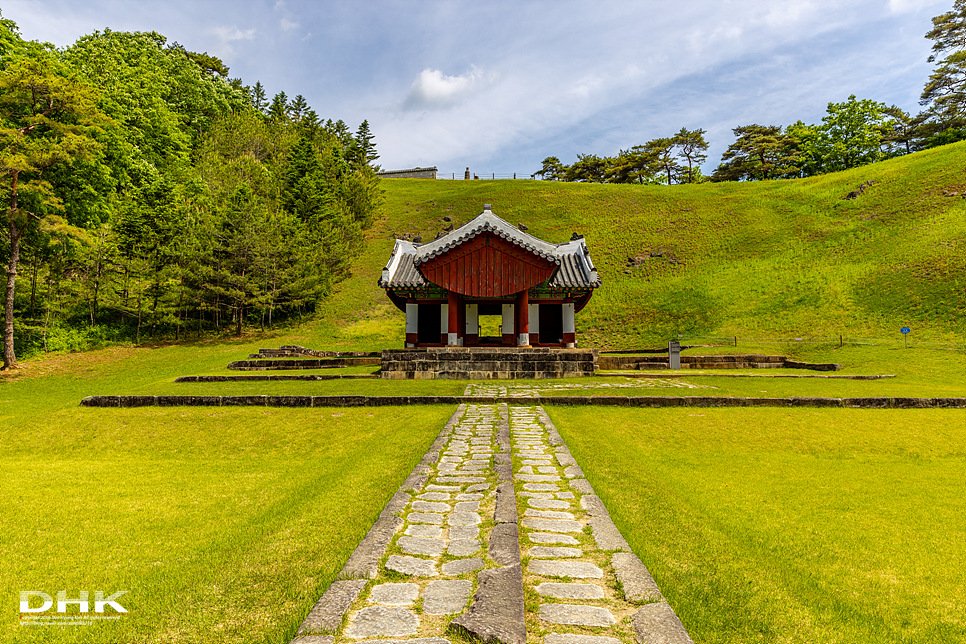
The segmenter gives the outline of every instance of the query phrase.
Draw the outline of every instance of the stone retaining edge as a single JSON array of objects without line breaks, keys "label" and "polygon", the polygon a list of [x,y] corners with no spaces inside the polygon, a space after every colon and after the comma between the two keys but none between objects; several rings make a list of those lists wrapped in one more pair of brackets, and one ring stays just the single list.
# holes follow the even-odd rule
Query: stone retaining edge
[{"label": "stone retaining edge", "polygon": [[290,374],[286,375],[278,374],[265,375],[251,374],[244,375],[206,376],[184,376],[176,378],[173,382],[180,383],[238,382],[267,381],[316,381],[350,379],[377,379],[381,377],[376,374]]},{"label": "stone retaining edge", "polygon": [[151,396],[126,395],[122,396],[100,395],[85,397],[79,405],[89,407],[202,406],[231,406],[310,407],[358,407],[441,404],[494,404],[505,403],[527,405],[588,406],[611,406],[652,408],[675,407],[819,407],[873,409],[924,409],[947,408],[966,409],[966,398],[863,397],[859,398],[796,397],[770,398],[691,396],[685,397],[663,396],[538,396],[523,398],[506,398],[482,396],[375,396],[353,395],[317,396],[267,395],[241,396],[179,396],[173,395]]},{"label": "stone retaining edge", "polygon": [[465,405],[461,404],[440,431],[424,456],[386,504],[375,523],[348,559],[336,579],[323,594],[300,625],[290,644],[308,644],[311,636],[320,633],[336,633],[341,626],[350,607],[369,580],[378,574],[378,565],[395,533],[405,522],[395,514],[403,510],[411,498],[410,493],[418,493],[427,482],[428,461],[434,462],[456,423],[465,411]]},{"label": "stone retaining edge", "polygon": [[[592,516],[588,522],[591,527],[593,536],[600,549],[617,551],[611,556],[616,577],[622,582],[626,598],[631,601],[654,601],[634,613],[632,620],[636,641],[640,644],[659,642],[670,644],[695,644],[662,594],[646,567],[632,551],[621,533],[611,519],[605,506],[581,472],[580,478],[571,478],[569,485],[581,493],[581,506]],[[544,409],[537,405],[537,415],[547,428],[551,444],[556,445],[555,454],[564,454],[573,458],[568,447]]]}]

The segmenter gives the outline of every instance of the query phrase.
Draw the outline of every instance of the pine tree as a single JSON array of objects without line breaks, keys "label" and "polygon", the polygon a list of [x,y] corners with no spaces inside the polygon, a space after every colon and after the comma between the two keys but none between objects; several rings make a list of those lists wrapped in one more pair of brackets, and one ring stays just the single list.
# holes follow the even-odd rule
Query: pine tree
[{"label": "pine tree", "polygon": [[920,104],[929,107],[929,111],[934,118],[948,127],[961,127],[966,121],[966,0],[955,0],[953,10],[932,19],[933,29],[928,32],[925,37],[934,41],[931,54],[927,61],[931,63],[942,57],[938,66],[929,77],[920,98]]}]

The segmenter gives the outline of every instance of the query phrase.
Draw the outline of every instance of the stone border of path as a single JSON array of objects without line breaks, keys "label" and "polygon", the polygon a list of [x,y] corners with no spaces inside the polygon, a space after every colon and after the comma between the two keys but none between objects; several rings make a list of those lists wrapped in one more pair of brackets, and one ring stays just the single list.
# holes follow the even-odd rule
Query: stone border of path
[{"label": "stone border of path", "polygon": [[387,503],[372,527],[351,555],[337,577],[314,606],[299,627],[290,644],[333,644],[335,635],[318,635],[318,633],[337,633],[349,609],[369,580],[377,576],[380,559],[384,556],[393,536],[405,522],[398,515],[410,502],[413,495],[421,491],[428,481],[430,472],[455,425],[466,410],[465,405],[460,405],[442,429],[421,460]]},{"label": "stone border of path", "polygon": [[516,404],[533,404],[567,406],[611,406],[653,408],[676,407],[710,408],[715,407],[807,407],[873,409],[966,409],[966,398],[925,398],[891,397],[837,398],[813,397],[762,398],[695,396],[539,396],[510,398],[485,396],[383,396],[345,395],[323,396],[258,395],[250,396],[179,396],[175,395],[145,396],[132,395],[110,396],[86,396],[79,404],[86,407],[213,406],[259,406],[304,408],[315,407],[361,407],[439,404],[497,404],[511,400],[520,401]]}]

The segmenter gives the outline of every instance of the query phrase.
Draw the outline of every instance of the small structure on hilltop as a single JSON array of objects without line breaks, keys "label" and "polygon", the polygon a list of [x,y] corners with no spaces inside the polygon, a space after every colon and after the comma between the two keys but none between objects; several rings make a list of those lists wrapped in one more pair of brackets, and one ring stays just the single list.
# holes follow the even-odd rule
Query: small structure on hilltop
[{"label": "small structure on hilltop", "polygon": [[382,178],[409,178],[432,179],[437,179],[437,166],[430,167],[418,167],[409,169],[378,171],[375,176]]},{"label": "small structure on hilltop", "polygon": [[[398,240],[378,282],[394,304],[406,314],[406,349],[463,348],[489,349],[486,353],[468,354],[463,367],[455,370],[464,376],[439,376],[440,352],[433,352],[424,370],[437,373],[411,377],[560,377],[564,375],[589,375],[585,366],[572,373],[557,363],[580,361],[572,354],[568,359],[549,352],[549,348],[572,349],[576,347],[575,315],[587,304],[601,281],[583,237],[575,234],[570,241],[553,245],[530,234],[494,215],[488,203],[481,214],[472,221],[426,244]],[[529,349],[543,358],[521,356],[518,360],[492,350]],[[480,325],[488,317],[500,331],[488,336]],[[474,368],[473,361],[501,362],[498,368]],[[392,370],[383,352],[384,378]],[[592,374],[597,354],[594,350],[589,356]],[[542,364],[526,366],[536,360]]]}]

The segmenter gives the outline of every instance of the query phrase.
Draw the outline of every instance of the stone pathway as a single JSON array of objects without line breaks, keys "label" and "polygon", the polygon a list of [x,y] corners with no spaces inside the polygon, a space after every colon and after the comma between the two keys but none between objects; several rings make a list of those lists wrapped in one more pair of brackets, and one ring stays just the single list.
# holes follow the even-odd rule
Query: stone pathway
[{"label": "stone pathway", "polygon": [[476,383],[469,383],[464,390],[464,396],[484,396],[518,398],[534,397],[544,395],[552,395],[568,391],[603,391],[625,389],[670,388],[685,388],[689,389],[718,388],[706,385],[700,385],[669,379],[627,379],[627,382],[604,383],[550,383],[532,384],[511,382],[506,384]]},{"label": "stone pathway", "polygon": [[[405,644],[448,644],[453,635],[506,643],[589,644],[645,643],[686,644],[692,643],[647,571],[627,545],[542,408],[492,405],[461,405],[420,464],[400,488],[334,582],[306,618],[291,644]],[[524,596],[532,598],[526,611]]]},{"label": "stone pathway", "polygon": [[[414,497],[402,490],[397,493],[390,540],[364,579],[333,583],[348,585],[349,602],[327,602],[340,610],[336,618],[323,623],[309,615],[292,644],[325,644],[389,640],[414,644],[443,644],[445,633],[454,631],[482,637],[489,633],[504,642],[525,642],[522,581],[509,450],[508,412],[505,405],[461,405],[434,445],[441,451],[430,451],[423,460],[425,475],[412,486]],[[351,565],[365,541],[351,558],[341,576],[354,573]],[[322,614],[325,595],[312,613]],[[485,587],[495,587],[496,597],[486,595]],[[513,521],[500,521],[500,510]],[[515,621],[517,636],[512,636]]]},{"label": "stone pathway", "polygon": [[528,641],[550,644],[611,644],[637,642],[685,643],[691,641],[661,594],[646,568],[632,552],[542,407],[509,407],[514,476],[521,503],[521,548],[524,559],[524,582],[526,595],[539,598],[537,610],[527,612]]}]

